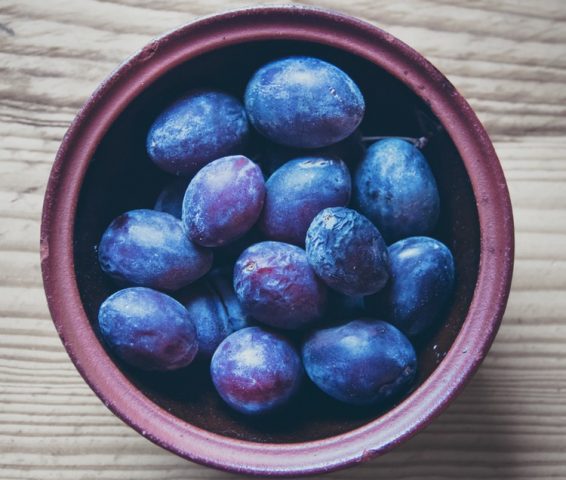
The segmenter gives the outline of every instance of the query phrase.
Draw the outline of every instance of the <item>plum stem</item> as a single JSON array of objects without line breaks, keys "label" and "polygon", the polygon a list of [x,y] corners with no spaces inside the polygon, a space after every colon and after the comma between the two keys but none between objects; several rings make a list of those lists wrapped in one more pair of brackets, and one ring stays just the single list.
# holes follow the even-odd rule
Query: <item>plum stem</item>
[{"label": "plum stem", "polygon": [[393,136],[362,136],[362,142],[373,142],[379,140],[391,138],[396,138],[407,141],[414,144],[416,148],[421,150],[426,147],[430,140],[439,133],[444,130],[443,126],[435,119],[426,113],[418,109],[416,113],[418,123],[424,134],[423,136],[417,138],[413,137]]}]

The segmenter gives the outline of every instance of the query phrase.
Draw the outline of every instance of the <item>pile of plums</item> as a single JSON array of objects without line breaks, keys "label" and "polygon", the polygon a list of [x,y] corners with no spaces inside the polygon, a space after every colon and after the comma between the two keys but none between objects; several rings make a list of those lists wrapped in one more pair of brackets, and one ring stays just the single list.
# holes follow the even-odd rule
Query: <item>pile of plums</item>
[{"label": "pile of plums", "polygon": [[98,248],[100,266],[121,288],[99,307],[99,326],[103,339],[118,358],[139,369],[165,371],[188,367],[193,361],[209,362],[212,381],[221,398],[232,408],[247,415],[271,412],[285,405],[308,378],[325,393],[342,402],[361,406],[387,402],[406,392],[416,377],[417,359],[412,341],[436,327],[453,291],[455,270],[453,258],[445,244],[426,236],[434,230],[439,214],[439,197],[435,179],[422,152],[414,143],[398,138],[384,138],[364,149],[359,128],[366,108],[362,92],[344,71],[318,58],[296,56],[275,60],[259,69],[248,82],[243,103],[227,93],[206,88],[189,91],[158,115],[147,134],[147,153],[156,166],[176,176],[157,198],[154,209],[131,210],[116,218],[104,232]]}]

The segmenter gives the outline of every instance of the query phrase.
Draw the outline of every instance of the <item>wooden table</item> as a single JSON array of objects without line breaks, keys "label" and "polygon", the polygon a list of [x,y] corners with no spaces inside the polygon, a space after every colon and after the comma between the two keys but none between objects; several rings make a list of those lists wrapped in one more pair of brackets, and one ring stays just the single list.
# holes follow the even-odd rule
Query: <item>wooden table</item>
[{"label": "wooden table", "polygon": [[[419,50],[443,71],[472,104],[491,135],[507,175],[516,215],[517,256],[513,287],[505,319],[492,350],[477,375],[453,405],[425,431],[391,454],[351,470],[333,474],[326,478],[408,479],[467,478],[566,478],[566,2],[559,0],[481,0],[462,2],[439,0],[349,0],[319,0],[316,5],[339,9],[377,24]],[[61,345],[47,311],[40,275],[38,244],[42,198],[55,152],[73,116],[99,82],[127,57],[156,36],[199,16],[251,4],[243,1],[183,0],[1,0],[0,9],[0,479],[145,479],[232,478],[224,474],[184,461],[145,440],[111,414],[82,381]]]}]

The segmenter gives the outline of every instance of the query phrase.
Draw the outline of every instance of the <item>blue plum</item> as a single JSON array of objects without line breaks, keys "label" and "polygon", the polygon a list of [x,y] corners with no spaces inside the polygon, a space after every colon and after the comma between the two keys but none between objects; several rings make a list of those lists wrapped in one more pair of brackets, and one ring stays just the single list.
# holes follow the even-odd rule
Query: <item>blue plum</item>
[{"label": "blue plum", "polygon": [[354,176],[354,202],[360,212],[370,219],[377,227],[387,242],[391,243],[399,239],[411,236],[428,234],[433,230],[439,217],[440,203],[436,181],[422,152],[411,143],[397,138],[379,140],[368,148],[366,155],[358,167]]},{"label": "blue plum", "polygon": [[258,219],[264,204],[265,192],[265,185],[263,175],[259,166],[244,156],[238,155],[217,159],[201,169],[191,181],[187,189],[183,203],[183,221],[190,239],[200,245],[208,247],[216,247],[225,245],[238,239],[251,229]]},{"label": "blue plum", "polygon": [[99,310],[98,320],[101,334],[105,342],[117,356],[130,365],[145,370],[165,371],[178,369],[189,365],[197,354],[198,346],[195,328],[186,309],[177,301],[163,293],[145,287],[134,287],[118,291],[103,302]]},{"label": "blue plum", "polygon": [[222,267],[228,266],[233,269],[234,264],[237,259],[245,249],[254,244],[264,240],[264,239],[256,225],[240,238],[226,245],[214,249],[214,256],[215,266]]},{"label": "blue plum", "polygon": [[259,228],[268,239],[292,243],[303,247],[307,230],[314,217],[325,207],[344,206],[348,204],[351,192],[351,178],[347,166],[339,159],[327,157],[302,157],[287,162],[272,175],[266,183],[266,191],[265,204],[259,223]]},{"label": "blue plum", "polygon": [[211,251],[194,244],[187,238],[180,220],[167,213],[141,209],[127,212],[114,219],[104,233],[98,248],[99,263],[103,271],[123,285],[145,286],[162,290],[176,290],[189,284],[206,274],[212,266],[213,256]]},{"label": "blue plum", "polygon": [[246,113],[241,102],[237,98],[219,91],[203,89],[192,91],[178,99],[162,112],[153,123],[148,134],[146,144],[149,157],[159,168],[176,175],[189,176],[195,174],[198,170],[211,161],[221,157],[236,153],[244,147],[249,133],[249,128]]},{"label": "blue plum", "polygon": [[304,149],[288,147],[276,144],[265,139],[259,142],[258,162],[267,177],[271,176],[274,172],[286,163],[291,160],[302,157],[322,157],[340,159],[350,168],[354,168],[365,155],[365,148],[362,140],[362,136],[359,131],[355,131],[352,135],[338,143],[327,147],[316,149]]},{"label": "blue plum", "polygon": [[415,379],[417,366],[416,353],[411,343],[397,328],[383,321],[372,319],[359,319],[340,326],[314,331],[305,341],[302,348],[302,357],[305,370],[310,379],[325,393],[340,401],[356,405],[370,405],[388,402],[407,390]]},{"label": "blue plum", "polygon": [[234,270],[234,289],[238,299],[246,312],[256,320],[270,326],[291,330],[308,326],[321,317],[325,310],[327,294],[325,285],[316,276],[307,259],[305,251],[295,246],[279,242],[268,241],[255,244],[245,250],[237,261]]},{"label": "blue plum", "polygon": [[449,301],[453,292],[455,280],[455,266],[453,257],[449,249],[442,243],[434,239],[426,237],[412,237],[396,242],[388,248],[390,260],[391,280],[385,289],[374,296],[366,298],[366,304],[369,311],[381,313],[389,321],[411,337],[419,335],[434,326],[439,321],[439,317]]},{"label": "blue plum", "polygon": [[364,302],[364,297],[359,295],[347,295],[336,292],[332,292],[328,299],[328,305],[324,320],[324,325],[341,324],[345,323],[345,320],[353,320],[357,318],[361,318],[367,316],[367,314]]},{"label": "blue plum", "polygon": [[343,207],[336,207],[323,209],[313,220],[308,230],[306,238],[306,252],[310,264],[318,276],[330,287],[346,295],[369,295],[377,292],[384,287],[389,277],[388,269],[389,265],[387,247],[377,228],[365,217],[354,210]]},{"label": "blue plum", "polygon": [[269,413],[287,404],[299,388],[304,374],[299,355],[290,342],[283,336],[259,327],[248,327],[233,333],[222,342],[212,357],[211,366],[211,374],[214,386],[224,401],[232,408],[242,413],[252,415]]},{"label": "blue plum", "polygon": [[189,287],[188,292],[181,298],[195,326],[198,342],[198,356],[202,359],[210,359],[218,346],[228,335],[249,325],[249,319],[242,309],[236,297],[233,289],[231,272],[224,270],[213,270],[199,282]]},{"label": "blue plum", "polygon": [[182,211],[183,199],[190,180],[186,178],[179,178],[172,181],[166,185],[157,198],[154,206],[154,210],[168,213],[179,219],[182,219]]},{"label": "blue plum", "polygon": [[358,87],[347,74],[332,64],[316,58],[301,56],[293,56],[271,62],[259,69],[253,76],[247,86],[245,94],[245,107],[251,122],[257,131],[274,142],[293,147],[308,148],[324,147],[338,142],[350,135],[358,126],[363,118],[365,107],[364,99]]}]

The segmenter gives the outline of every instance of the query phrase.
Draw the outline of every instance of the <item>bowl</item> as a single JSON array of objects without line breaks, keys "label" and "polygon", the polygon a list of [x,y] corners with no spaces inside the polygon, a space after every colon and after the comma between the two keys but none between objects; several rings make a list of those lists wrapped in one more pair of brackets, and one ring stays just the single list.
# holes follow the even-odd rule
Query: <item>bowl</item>
[{"label": "bowl", "polygon": [[[244,9],[198,20],[151,42],[108,77],[79,112],[61,143],[46,190],[41,230],[41,261],[46,294],[53,321],[69,355],[84,379],[112,412],[148,439],[188,460],[234,472],[280,476],[293,476],[326,472],[374,458],[399,445],[420,430],[453,401],[487,354],[502,318],[510,288],[514,247],[512,212],[505,180],[492,144],[470,106],[445,77],[422,56],[391,35],[367,23],[338,13],[302,7],[289,6]],[[168,176],[154,168],[145,151],[145,136],[154,117],[175,97],[193,87],[210,85],[241,96],[247,80],[255,69],[270,60],[290,54],[317,55],[343,68],[358,84],[366,97],[367,112],[361,127],[365,136],[432,136],[425,150],[439,186],[442,207],[439,225],[433,235],[446,243],[455,255],[457,278],[455,296],[439,330],[418,344],[419,374],[414,388],[394,404],[383,407],[354,408],[341,405],[309,387],[289,410],[276,419],[256,421],[234,414],[221,402],[202,367],[161,375],[139,372],[122,364],[102,344],[96,322],[99,304],[117,288],[98,269],[96,247],[105,228],[115,216],[132,208],[150,208]]]}]

